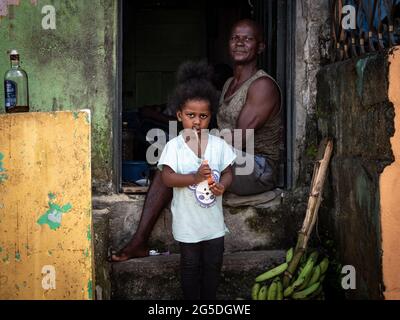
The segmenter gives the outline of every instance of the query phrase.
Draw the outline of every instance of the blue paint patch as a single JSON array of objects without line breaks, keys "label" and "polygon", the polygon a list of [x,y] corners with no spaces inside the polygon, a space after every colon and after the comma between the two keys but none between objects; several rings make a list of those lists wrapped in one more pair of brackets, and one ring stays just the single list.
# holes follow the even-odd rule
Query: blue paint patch
[{"label": "blue paint patch", "polygon": [[50,201],[48,202],[49,208],[38,220],[37,222],[40,226],[45,224],[49,225],[50,229],[54,230],[58,229],[61,225],[62,219],[63,214],[64,214],[68,212],[72,209],[72,205],[69,203],[63,206],[61,206],[53,202],[54,198],[55,198],[54,194],[50,193],[48,194]]}]

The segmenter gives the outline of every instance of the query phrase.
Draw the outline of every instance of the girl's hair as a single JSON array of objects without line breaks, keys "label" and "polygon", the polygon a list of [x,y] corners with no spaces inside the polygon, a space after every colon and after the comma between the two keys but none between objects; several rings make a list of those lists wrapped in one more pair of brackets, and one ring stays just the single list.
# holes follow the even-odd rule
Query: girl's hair
[{"label": "girl's hair", "polygon": [[216,110],[219,100],[219,95],[211,82],[212,76],[212,68],[208,66],[206,62],[202,61],[198,62],[188,61],[180,65],[177,72],[177,85],[168,100],[168,102],[170,109],[177,111],[182,109],[185,103],[190,100],[203,100],[208,102],[210,107],[210,112],[212,113]]}]

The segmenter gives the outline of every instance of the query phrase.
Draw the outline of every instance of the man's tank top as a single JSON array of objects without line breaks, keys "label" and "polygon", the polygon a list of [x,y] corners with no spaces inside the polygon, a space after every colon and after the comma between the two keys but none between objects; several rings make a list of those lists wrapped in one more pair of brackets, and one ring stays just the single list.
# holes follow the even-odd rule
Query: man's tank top
[{"label": "man's tank top", "polygon": [[[237,91],[230,96],[225,98],[225,95],[233,79],[233,78],[228,79],[223,88],[221,95],[219,109],[217,115],[217,121],[219,129],[228,129],[232,130],[236,128],[238,119],[247,98],[247,93],[250,86],[256,79],[263,77],[267,77],[274,81],[278,88],[281,95],[281,89],[274,79],[262,70],[258,70],[252,77],[245,81]],[[282,106],[282,102],[278,113],[268,119],[264,126],[256,130],[254,134],[254,154],[261,155],[275,162],[279,161],[280,159],[283,148],[283,130],[281,114]]]}]

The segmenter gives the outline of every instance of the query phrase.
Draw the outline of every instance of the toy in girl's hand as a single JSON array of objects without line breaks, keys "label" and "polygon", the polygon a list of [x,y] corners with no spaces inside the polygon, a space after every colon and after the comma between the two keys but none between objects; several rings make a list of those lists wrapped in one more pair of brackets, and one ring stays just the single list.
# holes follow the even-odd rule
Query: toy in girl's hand
[{"label": "toy in girl's hand", "polygon": [[[204,208],[211,207],[216,201],[216,196],[211,190],[212,186],[211,186],[206,179],[198,184],[192,185],[188,187],[194,194],[196,199],[200,205]],[[213,181],[219,181],[220,177],[220,173],[218,171],[214,170],[213,170],[211,174],[212,178],[213,176]]]},{"label": "toy in girl's hand", "polygon": [[[208,185],[211,185],[215,182],[213,177],[211,173],[207,178]],[[204,160],[203,159],[202,164],[208,165],[208,160]]]}]

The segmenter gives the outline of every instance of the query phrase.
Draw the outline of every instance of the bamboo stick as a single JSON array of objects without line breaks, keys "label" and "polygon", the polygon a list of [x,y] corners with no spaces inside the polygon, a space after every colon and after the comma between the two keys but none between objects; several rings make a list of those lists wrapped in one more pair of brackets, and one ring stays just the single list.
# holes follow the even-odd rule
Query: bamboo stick
[{"label": "bamboo stick", "polygon": [[322,192],[330,160],[333,150],[333,142],[329,139],[325,139],[320,145],[320,152],[325,145],[324,155],[321,160],[317,160],[314,166],[314,171],[310,189],[311,189],[305,218],[301,229],[299,232],[298,238],[293,258],[289,264],[287,271],[284,276],[283,285],[286,288],[289,284],[291,277],[297,268],[298,264],[306,249],[309,239],[317,218],[319,208],[322,201]]}]

